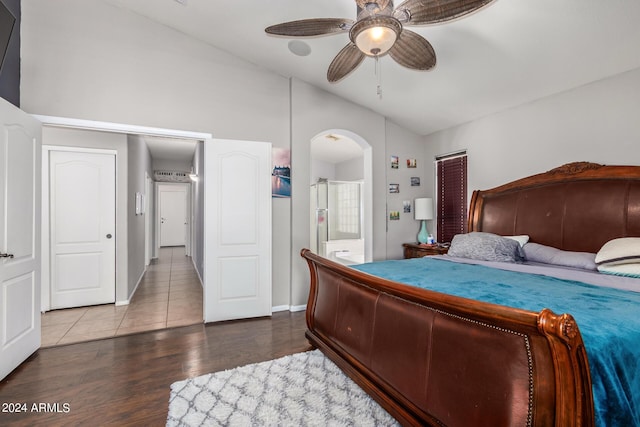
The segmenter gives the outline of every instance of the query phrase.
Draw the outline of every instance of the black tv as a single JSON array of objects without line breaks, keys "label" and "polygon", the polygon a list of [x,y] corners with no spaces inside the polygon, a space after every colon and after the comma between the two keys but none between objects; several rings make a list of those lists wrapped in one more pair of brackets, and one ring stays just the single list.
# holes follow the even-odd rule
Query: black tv
[{"label": "black tv", "polygon": [[0,72],[2,68],[13,29],[16,19],[13,15],[1,1],[0,4]]}]

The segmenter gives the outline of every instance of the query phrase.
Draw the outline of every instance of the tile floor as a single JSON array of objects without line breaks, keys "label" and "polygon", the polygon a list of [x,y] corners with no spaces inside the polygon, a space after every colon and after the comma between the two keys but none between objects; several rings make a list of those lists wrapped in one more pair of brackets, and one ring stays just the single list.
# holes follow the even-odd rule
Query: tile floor
[{"label": "tile floor", "polygon": [[129,305],[117,306],[113,304],[57,310],[42,314],[42,347],[47,347],[158,329],[196,324],[203,321],[202,298],[202,288],[190,257],[185,256],[184,247],[160,248],[159,257],[148,267]]}]

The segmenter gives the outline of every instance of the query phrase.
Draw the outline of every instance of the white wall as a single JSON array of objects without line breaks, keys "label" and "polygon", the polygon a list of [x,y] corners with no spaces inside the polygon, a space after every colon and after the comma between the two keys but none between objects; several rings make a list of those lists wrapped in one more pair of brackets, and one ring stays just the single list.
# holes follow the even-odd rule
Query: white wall
[{"label": "white wall", "polygon": [[185,161],[181,160],[155,159],[152,159],[152,168],[155,172],[155,170],[182,171],[180,172],[190,172],[193,165],[192,160]]},{"label": "white wall", "polygon": [[358,157],[335,164],[335,179],[342,181],[355,181],[364,179],[364,157]]},{"label": "white wall", "polygon": [[22,58],[22,108],[28,112],[45,114],[53,110],[59,116],[191,131],[214,132],[214,137],[253,140],[265,140],[281,143],[288,140],[288,80],[204,43],[133,13],[99,0],[58,0],[54,1],[24,0],[22,4],[23,33]]},{"label": "white wall", "polygon": [[[292,139],[295,143],[292,149],[292,290],[291,300],[293,305],[301,305],[306,303],[308,292],[308,273],[306,265],[299,255],[299,249],[310,246],[309,235],[310,220],[309,209],[309,187],[310,141],[320,133],[329,129],[344,129],[359,135],[372,147],[372,162],[374,171],[383,170],[385,153],[385,117],[335,96],[299,80],[293,78],[291,95],[292,99]],[[384,259],[386,255],[385,214],[386,195],[384,175],[373,173],[373,259]]]},{"label": "white wall", "polygon": [[[216,138],[272,142],[273,147],[292,148],[292,199],[278,198],[272,202],[273,234],[273,306],[301,305],[306,303],[309,279],[306,265],[299,256],[300,249],[309,245],[309,143],[316,135],[328,129],[345,129],[359,135],[372,146],[373,166],[373,259],[386,258],[386,184],[385,175],[387,139],[385,117],[297,80],[291,80],[242,60],[228,53],[135,14],[98,0],[59,0],[53,1],[22,0],[22,108],[29,113],[210,133]],[[400,132],[401,139],[392,139],[393,146],[402,146],[405,136],[411,141],[418,137],[408,132]],[[404,241],[414,239],[412,232],[404,236],[396,234],[397,239]]]},{"label": "white wall", "polygon": [[[268,141],[275,147],[290,147],[289,133],[289,82],[287,78],[267,71],[204,43],[130,12],[98,0],[62,0],[50,1],[24,0],[22,6],[23,21],[22,72],[22,109],[30,113],[210,133],[217,138]],[[290,285],[290,199],[280,199],[273,202],[273,292],[274,305],[289,305]]]},{"label": "white wall", "polygon": [[[462,149],[468,149],[468,173],[469,197],[473,189],[488,189],[519,178],[545,171],[569,162],[588,161],[605,164],[640,165],[640,95],[640,68],[625,73],[511,109],[453,128],[424,137],[425,157],[431,162],[435,155]],[[425,180],[428,188],[433,188],[433,173],[428,173]]]},{"label": "white wall", "polygon": [[309,177],[311,185],[317,182],[319,178],[331,180],[336,180],[336,165],[332,163],[319,160],[315,159],[312,159],[311,164],[311,172]]},{"label": "white wall", "polygon": [[[386,132],[387,148],[385,169],[387,185],[387,223],[388,230],[386,244],[387,248],[386,255],[387,259],[401,259],[403,255],[402,243],[416,242],[420,222],[414,220],[414,198],[433,197],[433,187],[428,185],[424,179],[425,173],[431,165],[426,165],[423,155],[423,142],[421,138],[414,134],[387,120]],[[398,156],[400,166],[396,169],[392,169],[390,165],[390,156]],[[388,187],[390,183],[399,184],[400,193],[391,194]],[[403,201],[411,201],[411,213],[403,213]],[[392,211],[400,211],[400,219],[391,221],[388,214]],[[416,168],[407,168],[407,159],[416,159]],[[420,186],[411,186],[411,177],[420,177]],[[433,221],[429,221],[429,231],[432,232],[431,225]]]},{"label": "white wall", "polygon": [[135,208],[135,201],[136,191],[145,194],[146,181],[145,172],[153,178],[152,161],[151,156],[148,148],[142,137],[136,136],[127,136],[128,158],[128,187],[127,200],[131,202],[127,208],[128,228],[127,236],[128,240],[127,244],[128,248],[128,294],[130,298],[145,270],[145,219],[147,215],[153,215],[152,211],[136,215]]}]

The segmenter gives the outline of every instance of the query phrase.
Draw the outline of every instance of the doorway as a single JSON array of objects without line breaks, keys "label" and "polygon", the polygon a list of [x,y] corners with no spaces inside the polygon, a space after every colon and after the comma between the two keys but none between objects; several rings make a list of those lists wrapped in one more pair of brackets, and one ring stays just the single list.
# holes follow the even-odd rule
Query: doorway
[{"label": "doorway", "polygon": [[[117,225],[120,231],[120,239],[112,232],[112,240],[120,241],[116,248],[117,271],[115,304],[89,305],[71,309],[48,311],[51,307],[42,307],[46,312],[42,317],[43,346],[83,341],[143,331],[203,322],[203,294],[201,280],[183,246],[179,254],[154,253],[156,228],[155,187],[153,183],[153,166],[147,150],[138,150],[146,128],[136,127],[131,129],[118,125],[112,130],[109,123],[88,123],[83,121],[62,124],[57,120],[44,117],[45,128],[50,130],[44,137],[55,135],[56,143],[79,147],[87,145],[91,147],[109,146],[116,150],[119,158],[117,178]],[[176,131],[175,139],[194,141],[189,145],[194,148],[197,141],[204,139],[186,132]],[[64,140],[61,136],[68,136],[68,132],[77,132],[73,141]],[[43,279],[50,276],[49,266],[43,266]],[[150,129],[150,133],[159,138],[162,130]],[[161,145],[164,150],[171,151],[170,143]],[[43,305],[51,300],[48,294],[42,301]],[[141,168],[135,166],[142,162],[150,166]],[[150,292],[150,284],[154,285],[154,292]],[[49,222],[48,217],[43,220],[43,225]],[[192,148],[190,162],[194,152]],[[160,168],[166,168],[166,162]],[[174,154],[172,159],[179,157]]]},{"label": "doorway", "polygon": [[44,210],[49,219],[50,231],[49,246],[50,276],[50,309],[58,309],[103,304],[115,303],[116,237],[116,171],[116,153],[108,150],[98,150],[43,146],[43,161],[48,163],[42,170],[48,172],[44,179],[48,184],[43,195]]},{"label": "doorway", "polygon": [[[310,203],[310,242],[312,249],[315,245],[317,253],[347,265],[371,261],[373,252],[372,242],[373,230],[372,208],[373,204],[372,187],[372,150],[370,145],[359,135],[344,129],[329,129],[319,134],[311,140]],[[333,201],[333,212],[341,205],[346,208],[342,210],[341,218],[333,214],[333,222],[329,224],[332,216],[329,212],[329,200]],[[339,229],[334,227],[341,222]]]},{"label": "doorway", "polygon": [[[158,219],[159,247],[188,247],[188,241],[190,236],[189,217],[189,199],[190,197],[189,184],[181,184],[157,183],[158,205]],[[185,253],[188,255],[190,251],[185,249]]]}]

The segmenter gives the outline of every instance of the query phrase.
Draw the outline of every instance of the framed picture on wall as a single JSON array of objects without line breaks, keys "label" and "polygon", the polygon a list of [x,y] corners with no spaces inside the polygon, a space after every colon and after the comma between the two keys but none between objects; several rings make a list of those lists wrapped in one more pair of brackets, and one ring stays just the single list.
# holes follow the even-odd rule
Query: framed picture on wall
[{"label": "framed picture on wall", "polygon": [[408,159],[406,160],[407,166],[407,168],[416,168],[417,166],[417,161],[414,157],[413,159]]},{"label": "framed picture on wall", "polygon": [[420,186],[420,177],[411,177],[410,180],[411,186]]},{"label": "framed picture on wall", "polygon": [[411,202],[410,200],[406,200],[404,201],[403,202],[403,212],[406,213],[411,213]]},{"label": "framed picture on wall", "polygon": [[279,198],[291,198],[291,172],[290,149],[275,147],[272,150],[272,174],[271,178],[272,188],[272,197]]},{"label": "framed picture on wall", "polygon": [[390,159],[391,168],[394,169],[398,169],[399,167],[399,157],[397,156],[391,156]]},{"label": "framed picture on wall", "polygon": [[399,193],[399,184],[392,183],[390,184],[389,185],[389,193]]},{"label": "framed picture on wall", "polygon": [[389,219],[393,221],[394,220],[399,220],[400,218],[400,212],[398,211],[391,211],[389,215]]}]

